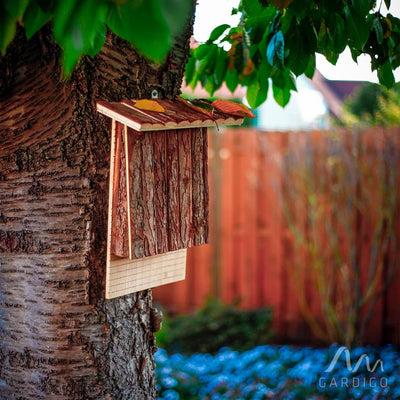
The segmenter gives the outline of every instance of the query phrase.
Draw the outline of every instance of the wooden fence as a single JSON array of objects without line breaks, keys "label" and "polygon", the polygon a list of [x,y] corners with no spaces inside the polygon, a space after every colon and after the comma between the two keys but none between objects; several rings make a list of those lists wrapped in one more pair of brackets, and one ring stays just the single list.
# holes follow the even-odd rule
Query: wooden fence
[{"label": "wooden fence", "polygon": [[272,307],[274,315],[273,329],[277,340],[300,342],[314,340],[331,341],[340,340],[348,342],[360,335],[365,343],[400,343],[400,275],[396,274],[400,266],[400,128],[350,132],[346,131],[324,132],[261,132],[250,129],[230,129],[220,132],[209,130],[210,244],[189,249],[186,281],[154,289],[154,301],[160,303],[171,313],[188,313],[203,305],[207,297],[219,298],[228,303],[240,298],[242,308]]}]

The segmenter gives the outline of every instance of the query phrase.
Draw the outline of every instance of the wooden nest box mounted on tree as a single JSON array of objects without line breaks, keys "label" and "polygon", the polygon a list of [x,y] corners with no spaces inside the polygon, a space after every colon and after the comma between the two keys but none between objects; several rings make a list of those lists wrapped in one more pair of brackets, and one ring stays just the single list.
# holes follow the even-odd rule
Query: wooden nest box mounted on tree
[{"label": "wooden nest box mounted on tree", "polygon": [[185,279],[186,248],[207,243],[209,230],[208,223],[207,142],[207,127],[223,125],[241,125],[244,117],[254,115],[244,106],[224,100],[218,100],[213,103],[205,101],[190,102],[182,98],[174,100],[125,100],[118,103],[98,101],[97,111],[112,119],[109,197],[106,279],[106,298],[112,298]]}]

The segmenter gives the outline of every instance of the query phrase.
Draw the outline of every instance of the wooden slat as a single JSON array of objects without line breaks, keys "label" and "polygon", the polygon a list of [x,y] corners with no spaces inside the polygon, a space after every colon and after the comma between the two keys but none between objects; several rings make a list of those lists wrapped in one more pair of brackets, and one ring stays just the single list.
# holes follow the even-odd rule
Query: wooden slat
[{"label": "wooden slat", "polygon": [[158,131],[151,134],[153,145],[153,159],[154,181],[154,202],[155,218],[156,250],[157,254],[163,253],[168,251],[168,207],[167,186],[166,163],[166,137],[169,132],[163,131]]},{"label": "wooden slat", "polygon": [[127,146],[127,160],[129,165],[128,172],[128,188],[127,186],[129,200],[128,201],[129,207],[130,239],[130,252],[129,257],[132,259],[136,259],[144,257],[146,255],[145,248],[143,197],[143,170],[142,147],[141,143],[143,139],[143,136],[138,136],[134,130],[127,128],[127,138],[126,142]]},{"label": "wooden slat", "polygon": [[143,201],[143,228],[145,251],[145,256],[157,255],[157,249],[156,219],[154,206],[155,190],[155,180],[153,164],[153,144],[151,134],[145,134],[141,140],[142,152],[142,163],[141,167],[142,173],[142,188],[143,186],[142,199],[138,198],[137,201]]},{"label": "wooden slat", "polygon": [[178,150],[179,182],[179,198],[181,219],[180,230],[180,241],[182,246],[187,248],[193,246],[193,234],[192,227],[193,213],[192,206],[193,202],[192,193],[192,169],[191,156],[192,158],[191,149],[191,130],[186,131],[178,131]]},{"label": "wooden slat", "polygon": [[106,298],[110,299],[165,284],[185,279],[186,249],[166,253],[165,254],[142,258],[141,260],[115,259],[110,260],[110,271],[106,293]]},{"label": "wooden slat", "polygon": [[167,135],[166,158],[167,162],[166,171],[167,178],[168,214],[168,230],[169,234],[168,241],[168,246],[170,251],[176,250],[182,247],[180,236],[181,217],[179,203],[179,149],[178,132],[175,130],[170,130]]},{"label": "wooden slat", "polygon": [[207,169],[208,165],[207,158],[207,131],[203,128],[192,129],[192,179],[193,213],[193,223],[194,245],[200,245],[208,242],[209,229],[208,228],[208,192]]},{"label": "wooden slat", "polygon": [[113,173],[112,188],[110,186],[110,194],[112,194],[112,208],[110,211],[112,216],[111,237],[111,253],[120,257],[127,257],[129,254],[129,247],[128,240],[129,236],[128,231],[128,218],[127,201],[126,178],[126,167],[123,132],[123,125],[118,122],[113,121],[113,137],[112,141],[113,145],[113,153],[111,158],[112,162],[111,168]]}]

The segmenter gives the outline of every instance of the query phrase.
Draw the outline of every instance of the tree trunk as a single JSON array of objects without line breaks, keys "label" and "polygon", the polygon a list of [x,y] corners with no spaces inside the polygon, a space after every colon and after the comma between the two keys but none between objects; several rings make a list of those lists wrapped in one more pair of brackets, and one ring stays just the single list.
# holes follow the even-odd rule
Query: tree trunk
[{"label": "tree trunk", "polygon": [[0,63],[0,187],[0,399],[156,399],[153,331],[160,325],[153,307],[150,290],[111,300],[104,300],[110,130],[110,122],[95,112],[95,100],[118,101],[124,98],[149,98],[152,90],[157,89],[161,97],[174,97],[179,91],[184,67],[188,53],[192,21],[187,30],[178,40],[166,63],[161,68],[150,64],[136,54],[126,42],[109,34],[102,52],[93,59],[85,58],[69,81],[60,79],[59,50],[53,41],[50,29],[46,27],[28,43],[20,32]]}]

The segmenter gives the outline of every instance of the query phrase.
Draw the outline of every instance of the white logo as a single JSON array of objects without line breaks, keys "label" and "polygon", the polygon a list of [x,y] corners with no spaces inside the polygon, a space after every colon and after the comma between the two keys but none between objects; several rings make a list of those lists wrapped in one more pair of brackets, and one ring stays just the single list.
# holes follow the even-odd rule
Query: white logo
[{"label": "white logo", "polygon": [[353,368],[351,362],[350,352],[345,346],[341,346],[343,347],[338,348],[331,362],[325,372],[332,372],[335,367],[337,362],[342,354],[343,352],[345,355],[346,367],[348,371],[353,373],[357,372],[364,360],[365,360],[366,367],[369,372],[374,372],[380,366],[381,371],[384,372],[383,363],[381,359],[376,360],[371,369],[371,366],[369,358],[366,354],[362,354],[357,361]]}]

